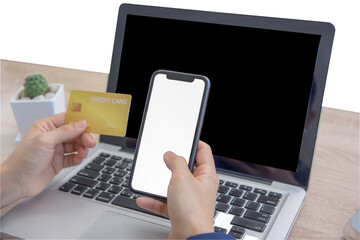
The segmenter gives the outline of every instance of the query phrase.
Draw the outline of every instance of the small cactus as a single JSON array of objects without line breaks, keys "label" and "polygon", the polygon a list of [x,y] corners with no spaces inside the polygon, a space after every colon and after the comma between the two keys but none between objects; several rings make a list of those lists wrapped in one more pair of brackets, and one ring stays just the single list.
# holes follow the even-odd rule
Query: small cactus
[{"label": "small cactus", "polygon": [[25,80],[25,85],[24,83],[25,91],[25,95],[30,98],[33,98],[39,95],[41,95],[47,92],[48,90],[48,85],[46,79],[40,74],[31,74],[33,75],[29,75]]}]

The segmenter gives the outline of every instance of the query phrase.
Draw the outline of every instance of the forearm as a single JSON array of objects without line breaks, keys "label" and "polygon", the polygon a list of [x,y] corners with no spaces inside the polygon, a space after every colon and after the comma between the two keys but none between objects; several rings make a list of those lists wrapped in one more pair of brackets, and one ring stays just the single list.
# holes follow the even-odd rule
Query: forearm
[{"label": "forearm", "polygon": [[16,172],[14,168],[9,163],[9,159],[7,160],[1,164],[0,168],[1,174],[0,173],[1,179],[1,208],[2,208],[14,202],[23,198],[23,187],[19,185],[16,176]]}]

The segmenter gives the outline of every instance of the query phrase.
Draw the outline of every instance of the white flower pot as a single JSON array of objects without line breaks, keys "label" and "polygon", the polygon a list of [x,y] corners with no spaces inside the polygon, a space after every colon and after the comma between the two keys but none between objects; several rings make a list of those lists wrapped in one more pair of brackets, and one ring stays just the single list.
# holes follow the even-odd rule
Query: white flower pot
[{"label": "white flower pot", "polygon": [[24,135],[27,131],[33,122],[39,119],[57,114],[65,111],[65,107],[64,84],[49,84],[49,86],[57,86],[58,89],[54,97],[50,99],[38,100],[23,100],[19,101],[19,96],[23,89],[24,91],[24,86],[20,87],[10,101],[16,120],[21,136],[17,136],[16,141]]}]

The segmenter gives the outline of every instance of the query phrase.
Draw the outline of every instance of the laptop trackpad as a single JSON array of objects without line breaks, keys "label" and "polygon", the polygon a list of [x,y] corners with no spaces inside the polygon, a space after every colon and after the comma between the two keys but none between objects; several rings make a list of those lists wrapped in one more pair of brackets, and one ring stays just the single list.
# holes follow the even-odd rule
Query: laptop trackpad
[{"label": "laptop trackpad", "polygon": [[153,223],[131,217],[110,211],[106,211],[97,218],[79,238],[80,239],[167,239],[170,229],[166,227]]}]

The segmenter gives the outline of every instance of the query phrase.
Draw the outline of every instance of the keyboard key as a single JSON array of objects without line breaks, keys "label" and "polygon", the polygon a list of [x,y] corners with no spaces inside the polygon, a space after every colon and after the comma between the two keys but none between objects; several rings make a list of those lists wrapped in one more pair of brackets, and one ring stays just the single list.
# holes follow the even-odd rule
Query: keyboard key
[{"label": "keyboard key", "polygon": [[70,192],[73,194],[78,195],[82,195],[88,188],[84,186],[80,185],[79,185]]},{"label": "keyboard key", "polygon": [[128,158],[124,158],[123,161],[125,162],[132,163],[133,161],[133,160]]},{"label": "keyboard key", "polygon": [[103,169],[104,167],[104,166],[94,163],[90,163],[84,168],[96,171],[99,171]]},{"label": "keyboard key", "polygon": [[246,200],[239,198],[234,198],[231,203],[233,205],[241,207],[244,206],[244,205],[246,201]]},{"label": "keyboard key", "polygon": [[97,200],[108,203],[109,202],[115,197],[115,194],[107,192],[102,192],[96,197],[96,201]]},{"label": "keyboard key", "polygon": [[219,186],[218,189],[218,193],[221,193],[226,194],[229,190],[231,188],[224,186]]},{"label": "keyboard key", "polygon": [[101,191],[93,189],[89,189],[86,193],[84,193],[83,197],[89,198],[93,198]]},{"label": "keyboard key", "polygon": [[271,197],[280,198],[282,197],[282,194],[274,192],[269,192],[269,196]]},{"label": "keyboard key", "polygon": [[110,184],[102,182],[100,182],[96,187],[96,189],[103,190],[104,191],[110,187]]},{"label": "keyboard key", "polygon": [[91,162],[98,164],[102,164],[106,159],[106,158],[98,156],[99,157],[97,157]]},{"label": "keyboard key", "polygon": [[248,191],[252,191],[252,187],[245,185],[240,185],[239,189],[240,187],[240,189]]},{"label": "keyboard key", "polygon": [[279,199],[274,197],[264,196],[265,195],[260,195],[257,201],[257,202],[264,203],[270,205],[277,206],[277,205],[279,201]]},{"label": "keyboard key", "polygon": [[131,197],[133,195],[133,191],[132,193],[129,189],[126,189],[122,191],[121,194],[122,196]]},{"label": "keyboard key", "polygon": [[108,174],[112,174],[117,170],[114,168],[110,167],[106,167],[102,172],[103,173]]},{"label": "keyboard key", "polygon": [[111,175],[106,174],[102,174],[97,180],[105,182],[109,181],[112,177]]},{"label": "keyboard key", "polygon": [[119,170],[115,172],[114,175],[115,176],[120,177],[124,177],[127,173],[127,172],[123,170]]},{"label": "keyboard key", "polygon": [[229,193],[229,195],[237,197],[240,197],[243,193],[243,191],[235,188],[233,188]]},{"label": "keyboard key", "polygon": [[126,170],[128,171],[132,171],[132,164],[129,164],[129,165]]},{"label": "keyboard key", "polygon": [[228,231],[224,228],[222,228],[220,227],[214,226],[214,231],[217,232],[225,233]]},{"label": "keyboard key", "polygon": [[110,159],[108,160],[104,163],[104,165],[112,167],[113,166],[118,162],[115,160]]},{"label": "keyboard key", "polygon": [[243,235],[243,234],[236,232],[232,231],[231,230],[228,234],[235,237],[237,239],[241,239]]},{"label": "keyboard key", "polygon": [[231,230],[229,231],[237,232],[243,234],[245,233],[245,229],[237,226],[232,226]]},{"label": "keyboard key", "polygon": [[126,187],[130,186],[129,185],[129,180],[125,180],[121,185],[121,186]]},{"label": "keyboard key", "polygon": [[219,194],[219,195],[216,200],[216,201],[220,202],[227,203],[231,200],[231,196],[226,195],[222,194]]},{"label": "keyboard key", "polygon": [[110,157],[110,154],[106,153],[100,153],[99,157],[100,156],[106,158]]},{"label": "keyboard key", "polygon": [[258,221],[266,223],[268,223],[270,219],[270,215],[265,213],[256,212],[251,210],[247,210],[243,216],[244,218],[248,218]]},{"label": "keyboard key", "polygon": [[128,163],[124,162],[122,162],[117,164],[116,163],[115,168],[125,169],[128,165]]},{"label": "keyboard key", "polygon": [[255,211],[259,208],[260,204],[256,202],[248,201],[245,207],[245,208],[250,209]]},{"label": "keyboard key", "polygon": [[257,198],[258,195],[254,193],[252,193],[247,191],[247,193],[246,191],[242,198],[253,201]]},{"label": "keyboard key", "polygon": [[238,216],[240,216],[244,211],[244,209],[239,207],[234,206],[232,207],[231,208],[228,213],[231,214]]},{"label": "keyboard key", "polygon": [[65,192],[68,192],[76,186],[76,184],[68,182],[64,184],[58,189]]},{"label": "keyboard key", "polygon": [[118,161],[122,159],[122,157],[120,156],[113,155],[112,154],[111,159]]},{"label": "keyboard key", "polygon": [[225,186],[227,186],[235,188],[239,185],[236,183],[231,182],[227,181],[225,184]]},{"label": "keyboard key", "polygon": [[77,175],[87,177],[93,179],[97,178],[100,174],[98,172],[91,170],[85,169],[80,170],[77,174]]},{"label": "keyboard key", "polygon": [[73,183],[75,183],[89,187],[93,187],[99,182],[92,179],[87,178],[78,176],[73,176],[69,181]]},{"label": "keyboard key", "polygon": [[224,203],[219,202],[216,206],[216,210],[218,211],[225,212],[229,209],[230,206]]},{"label": "keyboard key", "polygon": [[112,186],[108,189],[108,193],[109,192],[117,194],[124,188],[116,186]]},{"label": "keyboard key", "polygon": [[263,204],[260,210],[260,212],[266,213],[271,215],[272,214],[274,213],[275,209],[275,207],[264,204]]},{"label": "keyboard key", "polygon": [[267,191],[262,189],[256,188],[254,190],[255,193],[263,194],[261,195],[266,195],[267,193]]},{"label": "keyboard key", "polygon": [[261,222],[250,219],[238,217],[239,216],[236,216],[232,219],[231,224],[234,225],[239,226],[244,228],[260,232],[262,232],[265,230],[266,224]]},{"label": "keyboard key", "polygon": [[110,182],[112,184],[116,185],[120,185],[124,180],[121,178],[117,177],[113,177]]},{"label": "keyboard key", "polygon": [[224,182],[224,180],[219,179],[219,185],[222,185]]}]

